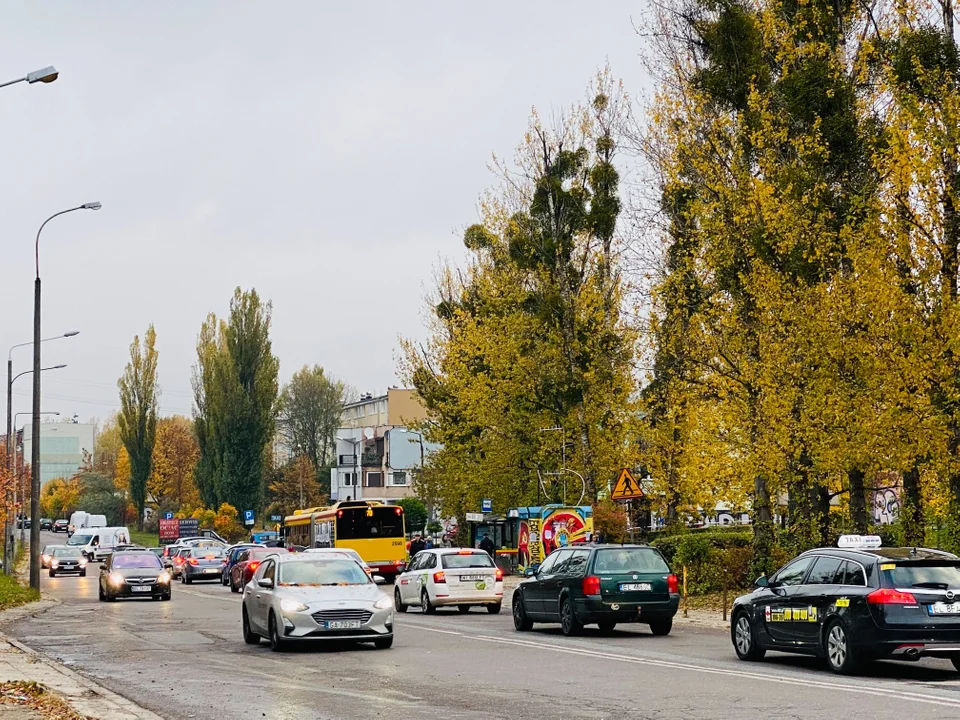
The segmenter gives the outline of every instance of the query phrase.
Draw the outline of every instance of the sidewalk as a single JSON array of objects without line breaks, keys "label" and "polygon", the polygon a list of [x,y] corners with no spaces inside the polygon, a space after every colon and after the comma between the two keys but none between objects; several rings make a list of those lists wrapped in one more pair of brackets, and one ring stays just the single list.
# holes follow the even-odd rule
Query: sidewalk
[{"label": "sidewalk", "polygon": [[[162,720],[159,716],[104,688],[12,639],[0,635],[0,682],[17,681],[32,681],[43,684],[48,690],[57,694],[76,712],[85,717],[100,720]],[[0,705],[0,716],[15,718],[17,711],[10,706]],[[31,717],[28,713],[22,717]]]}]

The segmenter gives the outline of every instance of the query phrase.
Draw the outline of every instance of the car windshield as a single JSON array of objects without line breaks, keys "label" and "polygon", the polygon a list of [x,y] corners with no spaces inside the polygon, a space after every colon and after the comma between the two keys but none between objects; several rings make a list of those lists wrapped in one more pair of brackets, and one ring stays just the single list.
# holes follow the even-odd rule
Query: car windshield
[{"label": "car windshield", "polygon": [[593,571],[599,574],[616,574],[650,572],[669,572],[669,569],[662,557],[657,551],[651,548],[620,548],[598,550]]},{"label": "car windshield", "polygon": [[921,564],[913,564],[897,565],[882,563],[881,568],[890,585],[896,588],[920,588],[943,589],[960,587],[960,565],[953,563]]},{"label": "car windshield", "polygon": [[93,536],[88,534],[89,535],[83,535],[75,534],[67,540],[67,544],[73,546],[80,546],[85,545],[89,543]]},{"label": "car windshield", "polygon": [[160,569],[160,563],[157,557],[151,553],[132,553],[130,554],[114,554],[112,558],[112,567],[115,569],[138,568],[148,569]]},{"label": "car windshield", "polygon": [[450,553],[441,555],[441,566],[446,569],[479,568],[493,568],[493,563],[489,555],[484,552],[456,554]]},{"label": "car windshield", "polygon": [[53,556],[58,557],[79,557],[81,553],[79,548],[67,547],[55,547],[52,552]]},{"label": "car windshield", "polygon": [[370,580],[366,574],[355,561],[334,559],[299,561],[280,563],[279,570],[279,586],[319,586],[360,585],[369,584]]}]

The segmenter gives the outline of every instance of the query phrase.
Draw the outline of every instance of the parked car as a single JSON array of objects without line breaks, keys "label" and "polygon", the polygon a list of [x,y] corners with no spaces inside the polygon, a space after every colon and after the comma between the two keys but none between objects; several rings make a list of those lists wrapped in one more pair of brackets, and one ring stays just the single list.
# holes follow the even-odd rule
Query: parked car
[{"label": "parked car", "polygon": [[54,521],[52,528],[52,532],[67,532],[68,528],[68,519],[58,519]]},{"label": "parked car", "polygon": [[230,574],[230,588],[232,592],[240,592],[250,581],[254,573],[262,560],[272,554],[287,554],[287,550],[280,548],[252,548],[244,551],[239,557]]},{"label": "parked car", "polygon": [[420,606],[424,613],[434,613],[439,606],[456,605],[459,611],[466,612],[474,605],[484,605],[491,614],[500,613],[503,596],[503,574],[485,551],[471,548],[426,549],[418,553],[395,581],[394,602],[398,612],[405,612],[409,605]]},{"label": "parked car", "polygon": [[229,585],[230,581],[230,573],[233,567],[238,561],[243,552],[249,549],[261,548],[265,546],[258,543],[240,543],[227,549],[221,571],[221,584],[225,586]]},{"label": "parked car", "polygon": [[42,569],[48,569],[50,566],[50,561],[53,555],[53,549],[64,546],[58,545],[50,544],[52,545],[47,545],[42,548],[40,559]]},{"label": "parked car", "polygon": [[390,648],[393,642],[394,610],[392,598],[376,587],[384,578],[370,579],[355,561],[333,556],[299,553],[285,553],[273,551],[262,560],[251,582],[244,589],[242,605],[242,631],[246,644],[258,644],[262,636],[267,637],[273,650],[280,651],[292,642],[323,641],[373,642],[377,649]]},{"label": "parked car", "polygon": [[150,597],[156,600],[171,600],[171,576],[162,566],[158,556],[148,551],[121,551],[112,553],[102,564],[99,579],[99,600],[110,602],[119,598],[142,597]]},{"label": "parked car", "polygon": [[563,635],[577,635],[585,624],[597,624],[602,631],[609,632],[619,623],[647,623],[654,635],[668,635],[679,604],[678,581],[657,548],[641,545],[579,545],[557,549],[548,556],[532,575],[519,584],[513,595],[512,605],[514,624],[518,631],[529,631],[535,622],[560,623]]},{"label": "parked car", "polygon": [[49,576],[52,578],[64,573],[76,573],[82,577],[86,577],[86,571],[87,561],[78,548],[65,546],[58,546],[53,549],[49,565]]},{"label": "parked car", "polygon": [[40,529],[43,530],[52,531],[53,525],[53,520],[48,518],[40,518]]},{"label": "parked car", "polygon": [[180,567],[180,578],[182,583],[189,584],[195,581],[219,581],[221,576],[222,564],[226,554],[223,549],[216,547],[190,547],[185,549],[180,553],[184,560]]}]

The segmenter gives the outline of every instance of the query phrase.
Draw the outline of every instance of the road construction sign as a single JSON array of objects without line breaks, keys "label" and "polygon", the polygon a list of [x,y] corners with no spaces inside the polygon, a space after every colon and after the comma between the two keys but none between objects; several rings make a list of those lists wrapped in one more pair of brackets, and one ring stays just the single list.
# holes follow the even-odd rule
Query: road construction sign
[{"label": "road construction sign", "polygon": [[644,494],[639,484],[628,468],[623,468],[621,471],[611,496],[612,500],[624,500],[635,499],[644,497]]}]

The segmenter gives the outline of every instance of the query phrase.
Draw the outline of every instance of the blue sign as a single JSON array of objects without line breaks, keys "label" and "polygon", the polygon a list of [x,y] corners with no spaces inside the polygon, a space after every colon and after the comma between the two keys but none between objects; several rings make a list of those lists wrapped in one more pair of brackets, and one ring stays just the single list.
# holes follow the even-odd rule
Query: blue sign
[{"label": "blue sign", "polygon": [[164,519],[168,520],[172,520],[174,517],[174,513],[172,512],[166,512],[164,515]]},{"label": "blue sign", "polygon": [[252,525],[254,522],[254,510],[245,510],[243,514],[244,520],[244,525]]},{"label": "blue sign", "polygon": [[483,499],[481,505],[481,512],[487,513],[492,512],[492,499]]}]

